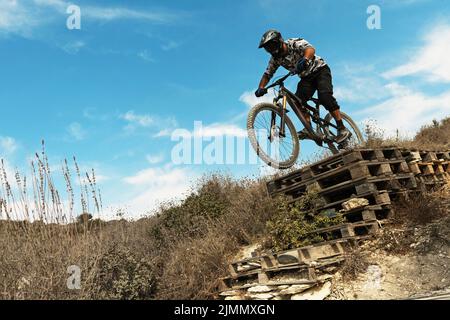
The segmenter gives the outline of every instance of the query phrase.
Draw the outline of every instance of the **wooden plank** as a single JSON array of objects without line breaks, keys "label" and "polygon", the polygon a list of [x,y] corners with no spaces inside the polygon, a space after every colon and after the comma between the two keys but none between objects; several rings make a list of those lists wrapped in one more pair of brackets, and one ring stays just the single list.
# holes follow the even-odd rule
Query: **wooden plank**
[{"label": "wooden plank", "polygon": [[[378,191],[376,192],[368,192],[367,194],[363,194],[356,196],[357,195],[352,195],[344,199],[340,199],[334,202],[323,205],[317,208],[318,211],[325,210],[331,208],[338,210],[338,211],[342,209],[342,203],[351,199],[356,198],[365,198],[369,201],[369,205],[387,205],[391,204],[391,201],[389,193],[385,191]],[[296,199],[293,199],[288,202],[292,203],[296,201]]]},{"label": "wooden plank", "polygon": [[309,233],[312,234],[317,234],[323,236],[326,240],[331,239],[343,238],[344,239],[350,237],[375,234],[379,230],[379,225],[377,221],[372,222],[367,222],[347,223],[335,226],[324,228],[319,229]]},{"label": "wooden plank", "polygon": [[438,151],[437,153],[436,151],[436,156],[438,160],[449,161],[450,159],[450,151]]},{"label": "wooden plank", "polygon": [[321,189],[338,184],[339,183],[351,180],[355,180],[364,177],[375,177],[377,176],[410,172],[409,167],[404,160],[390,160],[381,162],[364,160],[345,166],[337,167],[331,170],[324,172],[309,179],[280,187],[277,189],[273,188],[268,192],[272,196],[283,193],[293,193],[305,192],[310,185],[315,185]]},{"label": "wooden plank", "polygon": [[362,221],[378,221],[382,220],[387,219],[391,216],[392,212],[392,207],[384,205],[386,206],[369,206],[358,208],[358,210],[353,210],[346,212],[342,212],[338,214],[344,217],[346,221],[352,223]]},{"label": "wooden plank", "polygon": [[[313,261],[317,261],[334,257],[343,255],[345,251],[345,247],[348,245],[347,240],[341,240],[325,242],[317,244],[283,251],[275,253],[268,253],[262,257],[262,270],[265,270],[290,266],[299,265],[308,265]],[[268,262],[270,263],[263,263]]]},{"label": "wooden plank", "polygon": [[423,162],[430,162],[437,161],[438,159],[436,152],[430,151],[419,151],[421,158]]},{"label": "wooden plank", "polygon": [[420,171],[420,174],[426,175],[430,174],[434,174],[434,171],[432,163],[418,162],[417,164]]}]

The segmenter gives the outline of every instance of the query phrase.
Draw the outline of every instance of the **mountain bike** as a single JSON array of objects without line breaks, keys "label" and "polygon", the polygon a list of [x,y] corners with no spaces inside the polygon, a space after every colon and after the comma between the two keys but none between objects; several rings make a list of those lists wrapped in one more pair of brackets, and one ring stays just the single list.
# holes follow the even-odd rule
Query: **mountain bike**
[{"label": "mountain bike", "polygon": [[[312,98],[305,103],[298,97],[284,86],[285,80],[296,73],[290,72],[265,88],[267,89],[274,88],[277,93],[272,103],[260,103],[254,106],[249,112],[247,120],[247,129],[250,142],[260,159],[270,166],[279,169],[286,169],[295,164],[300,151],[300,143],[298,133],[292,121],[287,114],[291,110],[287,109],[288,104],[307,131],[307,138],[313,141],[319,146],[327,148],[334,154],[338,153],[342,150],[361,145],[364,139],[356,123],[345,113],[341,112],[344,124],[351,134],[343,143],[336,142],[337,134],[337,127],[331,114],[329,112],[323,119],[320,114],[320,103],[318,99]],[[312,120],[311,125],[304,117],[307,112]],[[307,102],[312,102],[315,106],[310,106]]]}]

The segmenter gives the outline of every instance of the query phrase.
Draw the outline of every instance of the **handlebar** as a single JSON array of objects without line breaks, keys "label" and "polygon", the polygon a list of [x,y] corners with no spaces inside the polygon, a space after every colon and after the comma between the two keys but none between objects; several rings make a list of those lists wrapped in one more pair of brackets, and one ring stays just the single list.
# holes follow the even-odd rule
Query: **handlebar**
[{"label": "handlebar", "polygon": [[279,85],[282,85],[287,78],[291,76],[296,74],[296,73],[291,71],[287,74],[274,82],[270,85],[265,88],[268,89],[269,89]]}]

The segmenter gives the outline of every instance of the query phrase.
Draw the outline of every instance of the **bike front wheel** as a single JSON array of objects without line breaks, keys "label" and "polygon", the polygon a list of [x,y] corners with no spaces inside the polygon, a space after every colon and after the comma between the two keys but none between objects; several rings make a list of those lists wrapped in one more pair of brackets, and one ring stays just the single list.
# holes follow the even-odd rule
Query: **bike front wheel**
[{"label": "bike front wheel", "polygon": [[249,112],[247,120],[247,126],[248,136],[252,146],[259,158],[267,164],[272,167],[280,169],[286,169],[295,164],[299,154],[299,141],[296,129],[288,116],[284,115],[285,124],[284,129],[284,135],[281,129],[281,121],[282,109],[275,105],[270,103],[261,103],[254,106]]}]

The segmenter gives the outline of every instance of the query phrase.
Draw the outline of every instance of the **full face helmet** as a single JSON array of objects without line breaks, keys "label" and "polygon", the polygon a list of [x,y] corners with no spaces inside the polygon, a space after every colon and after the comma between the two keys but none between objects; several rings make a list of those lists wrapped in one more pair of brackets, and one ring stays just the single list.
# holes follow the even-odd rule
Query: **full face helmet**
[{"label": "full face helmet", "polygon": [[284,41],[279,31],[271,29],[271,30],[266,31],[262,37],[260,42],[259,44],[259,48],[263,48],[274,57],[280,56],[282,52],[282,46]]}]

